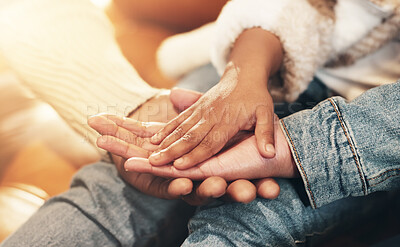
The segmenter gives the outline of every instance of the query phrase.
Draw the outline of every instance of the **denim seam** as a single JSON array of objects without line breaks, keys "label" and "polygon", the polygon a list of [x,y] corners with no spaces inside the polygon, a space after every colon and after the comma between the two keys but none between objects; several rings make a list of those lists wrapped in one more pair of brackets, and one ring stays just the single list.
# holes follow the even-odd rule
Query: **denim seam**
[{"label": "denim seam", "polygon": [[[319,231],[314,231],[311,233],[306,233],[304,234],[305,238],[310,238],[316,236],[321,236],[326,234],[334,228],[334,226],[330,226],[325,229],[326,230],[321,231],[317,232]],[[303,240],[295,240],[295,243],[298,244],[306,243],[307,241],[307,239]]]},{"label": "denim seam", "polygon": [[347,130],[346,129],[341,113],[339,111],[338,107],[334,101],[330,98],[327,100],[329,100],[333,107],[337,115],[338,119],[346,137],[352,153],[353,154],[353,158],[356,164],[357,170],[362,184],[362,188],[364,195],[367,195],[365,183],[365,181],[362,174],[361,167],[354,148]]},{"label": "denim seam", "polygon": [[380,181],[375,184],[370,185],[370,187],[373,187],[378,185],[383,182],[392,177],[399,176],[400,174],[395,174],[391,175]]},{"label": "denim seam", "polygon": [[[396,170],[400,171],[400,168],[395,168],[397,169],[391,169],[384,172],[374,177],[367,179],[368,181],[376,179],[380,177],[389,172],[394,171],[398,171]],[[400,174],[394,174],[396,175],[400,175]],[[394,176],[393,174],[392,176]]]},{"label": "denim seam", "polygon": [[313,207],[316,208],[318,208],[317,207],[313,193],[306,173],[300,160],[300,158],[296,148],[292,139],[290,135],[284,122],[281,119],[281,123],[290,141],[298,163],[301,169],[301,171],[306,181],[306,186],[312,201]]}]

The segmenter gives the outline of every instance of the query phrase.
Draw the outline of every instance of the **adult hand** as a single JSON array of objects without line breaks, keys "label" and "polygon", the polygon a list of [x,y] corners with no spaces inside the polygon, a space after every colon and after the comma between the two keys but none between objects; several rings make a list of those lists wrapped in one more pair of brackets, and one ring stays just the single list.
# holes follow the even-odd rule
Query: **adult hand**
[{"label": "adult hand", "polygon": [[[228,186],[223,178],[213,177],[208,178],[194,188],[191,180],[186,178],[171,179],[167,179],[148,174],[125,171],[123,165],[126,159],[135,155],[141,157],[149,156],[140,146],[144,144],[147,139],[129,135],[113,122],[105,116],[95,116],[89,120],[89,125],[105,136],[99,138],[98,145],[121,156],[112,155],[117,168],[124,180],[144,193],[158,197],[168,199],[174,199],[182,197],[189,203],[198,205],[206,203],[212,198],[216,198],[225,194],[235,201],[242,202],[248,202],[253,200],[256,196],[256,192],[261,196],[268,198],[275,198],[279,193],[279,186],[274,182],[269,179],[260,180],[255,185],[246,180],[238,180]],[[182,110],[194,103],[201,95],[197,93],[177,89],[172,91],[170,101],[167,95],[161,95],[147,102],[130,117],[143,121],[167,121],[177,115],[177,109]],[[125,140],[131,145],[139,147],[131,150],[124,149],[123,145],[117,145]]]}]

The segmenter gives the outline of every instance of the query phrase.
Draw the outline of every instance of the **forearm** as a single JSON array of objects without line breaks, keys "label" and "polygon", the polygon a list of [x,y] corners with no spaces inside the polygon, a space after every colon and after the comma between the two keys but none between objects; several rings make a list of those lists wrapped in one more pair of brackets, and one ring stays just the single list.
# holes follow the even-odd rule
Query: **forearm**
[{"label": "forearm", "polygon": [[399,102],[400,82],[370,90],[352,102],[346,102],[343,98],[337,97],[326,100],[313,109],[297,113],[281,120],[281,124],[291,148],[296,164],[304,182],[311,204],[315,208],[348,196],[363,196],[378,191],[400,189],[400,113]]},{"label": "forearm", "polygon": [[16,0],[2,3],[0,11],[0,48],[9,65],[21,78],[24,83],[39,97],[53,106],[60,115],[80,134],[94,144],[97,134],[87,126],[86,121],[88,116],[102,112],[107,112],[124,116],[158,92],[147,85],[123,57],[114,39],[112,27],[103,13],[92,5],[89,1],[75,0],[62,0],[58,1],[46,0],[31,1],[27,0]]},{"label": "forearm", "polygon": [[382,21],[380,17],[375,15],[378,11],[371,10],[372,3],[368,5],[368,1],[319,1],[297,0],[266,1],[262,0],[232,0],[225,5],[216,23],[215,39],[211,54],[212,62],[219,72],[223,72],[229,60],[229,55],[232,51],[233,44],[244,30],[259,27],[276,35],[281,42],[284,52],[283,62],[279,74],[282,82],[275,88],[270,87],[271,95],[293,102],[308,86],[316,71],[338,54],[345,51],[364,37],[377,25]]},{"label": "forearm", "polygon": [[232,64],[242,72],[266,79],[263,83],[267,83],[268,78],[278,71],[282,63],[283,53],[281,43],[275,35],[268,31],[258,28],[250,28],[252,29],[245,30],[238,38],[235,43],[229,58],[230,64]]}]

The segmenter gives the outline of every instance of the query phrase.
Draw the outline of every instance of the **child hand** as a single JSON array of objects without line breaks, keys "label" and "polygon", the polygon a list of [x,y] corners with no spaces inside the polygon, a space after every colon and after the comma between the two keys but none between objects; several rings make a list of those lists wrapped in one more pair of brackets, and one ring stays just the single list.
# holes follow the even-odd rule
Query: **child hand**
[{"label": "child hand", "polygon": [[[187,169],[209,158],[219,152],[232,137],[240,130],[250,130],[255,126],[255,131],[258,147],[261,154],[267,158],[271,158],[275,156],[274,141],[274,122],[273,103],[267,88],[267,78],[258,75],[243,73],[239,75],[239,70],[232,66],[226,70],[219,84],[214,87],[189,108],[183,112],[164,127],[155,135],[150,139],[153,144],[159,144],[159,148],[150,156],[149,160],[152,165],[158,166],[167,164],[174,161],[174,166],[179,169]],[[260,83],[251,83],[256,80]]]}]

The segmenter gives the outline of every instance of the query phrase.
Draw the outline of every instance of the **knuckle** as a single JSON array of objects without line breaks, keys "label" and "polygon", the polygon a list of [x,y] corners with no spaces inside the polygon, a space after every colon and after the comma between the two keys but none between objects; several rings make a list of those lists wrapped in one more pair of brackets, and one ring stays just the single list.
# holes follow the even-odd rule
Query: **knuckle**
[{"label": "knuckle", "polygon": [[202,140],[202,136],[201,133],[197,133],[189,132],[184,135],[183,136],[181,139],[184,143],[189,144],[193,144],[198,143]]},{"label": "knuckle", "polygon": [[110,125],[106,127],[106,133],[111,135],[116,136],[118,133],[118,127],[116,125],[112,124],[110,124]]},{"label": "knuckle", "polygon": [[194,142],[196,138],[194,137],[196,136],[191,133],[187,133],[185,134],[181,137],[181,141],[183,142],[187,142],[185,143],[190,142],[188,143]]},{"label": "knuckle", "polygon": [[137,144],[138,140],[137,141],[138,138],[134,135],[130,136],[128,136],[130,137],[126,139],[126,142],[130,143],[134,145],[139,145]]},{"label": "knuckle", "polygon": [[179,138],[183,137],[185,133],[184,134],[184,129],[180,126],[179,126],[174,130],[173,135],[178,136]]},{"label": "knuckle", "polygon": [[213,142],[210,138],[206,137],[207,138],[203,139],[203,141],[199,144],[201,148],[207,150],[211,150],[213,146]]}]

